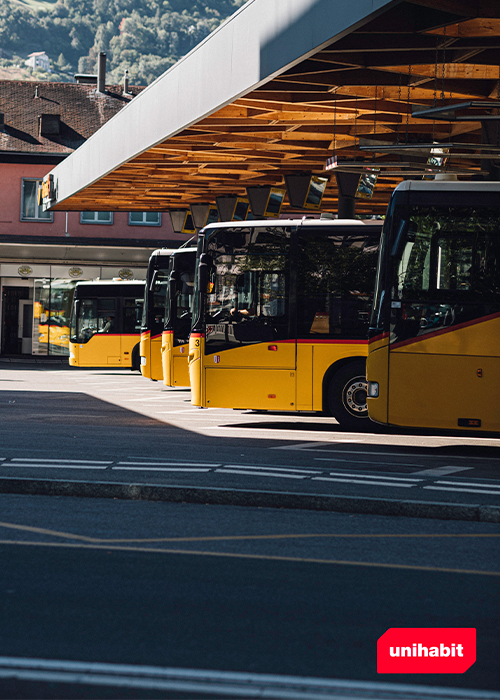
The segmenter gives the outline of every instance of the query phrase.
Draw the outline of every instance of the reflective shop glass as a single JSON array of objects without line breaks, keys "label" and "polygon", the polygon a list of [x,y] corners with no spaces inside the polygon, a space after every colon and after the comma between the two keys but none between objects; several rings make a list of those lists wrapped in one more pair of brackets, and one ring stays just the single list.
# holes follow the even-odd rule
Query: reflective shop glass
[{"label": "reflective shop glass", "polygon": [[52,221],[53,217],[52,213],[48,211],[44,211],[42,206],[38,204],[38,188],[42,181],[40,180],[34,180],[24,179],[22,182],[22,199],[21,220],[26,221]]},{"label": "reflective shop glass", "polygon": [[70,317],[76,281],[67,279],[35,279],[33,315],[33,355],[56,355],[69,356]]}]

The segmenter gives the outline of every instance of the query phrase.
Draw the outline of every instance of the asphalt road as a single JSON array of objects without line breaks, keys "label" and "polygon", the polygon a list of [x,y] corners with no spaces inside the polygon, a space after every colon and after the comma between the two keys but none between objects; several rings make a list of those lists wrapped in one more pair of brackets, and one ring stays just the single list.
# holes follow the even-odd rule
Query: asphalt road
[{"label": "asphalt road", "polygon": [[[171,390],[129,371],[71,370],[61,365],[0,365],[0,698],[195,698],[204,697],[354,698],[482,700],[500,697],[500,608],[499,523],[444,519],[446,509],[472,503],[498,510],[500,486],[498,437],[404,432],[345,433],[330,419],[313,415],[277,415],[191,407],[187,390]],[[477,662],[462,675],[376,675],[376,640],[390,627],[474,627],[477,631]],[[244,506],[124,500],[98,497],[102,484],[187,488],[203,494],[223,489],[229,504],[233,493],[272,493],[282,504],[287,494],[319,495],[399,504],[435,504],[444,515],[413,518],[361,514],[354,505],[347,513]],[[24,490],[1,494],[7,482],[91,484],[94,498],[20,495]]]},{"label": "asphalt road", "polygon": [[[141,665],[165,668],[198,669],[362,681],[385,682],[490,690],[499,690],[500,536],[498,525],[487,524],[216,506],[2,495],[0,533],[0,605],[2,624],[0,639],[0,668],[12,669],[14,659]],[[376,675],[376,641],[389,627],[473,627],[477,628],[477,661],[464,675]],[[84,697],[144,697],[144,690],[87,687],[43,683],[43,675],[36,682],[8,682],[0,697],[77,697],[70,688],[86,687]],[[150,693],[146,697],[179,697],[174,695]],[[4,694],[22,688],[24,695]]]},{"label": "asphalt road", "polygon": [[469,434],[435,435],[413,432],[342,433],[332,419],[314,415],[263,414],[223,409],[199,409],[191,406],[188,390],[169,389],[129,371],[75,370],[61,366],[4,364],[0,369],[0,474],[13,478],[66,479],[267,490],[390,499],[492,505],[500,503],[500,438],[493,436],[473,437]]}]

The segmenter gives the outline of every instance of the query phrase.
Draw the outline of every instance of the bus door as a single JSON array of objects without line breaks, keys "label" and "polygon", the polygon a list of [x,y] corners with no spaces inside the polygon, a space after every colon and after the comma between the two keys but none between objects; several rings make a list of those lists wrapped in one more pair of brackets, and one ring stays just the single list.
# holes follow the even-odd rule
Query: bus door
[{"label": "bus door", "polygon": [[140,341],[141,326],[143,306],[144,301],[142,297],[139,298],[126,297],[122,298],[121,313],[120,357],[122,366],[130,366],[132,362],[132,353],[135,347]]},{"label": "bus door", "polygon": [[232,236],[230,232],[219,231],[213,257],[210,292],[207,296],[205,323],[206,333],[204,363],[206,390],[206,404],[223,407],[269,410],[296,410],[296,344],[294,327],[290,322],[290,299],[289,233],[280,227],[249,228]]},{"label": "bus door", "polygon": [[493,417],[500,393],[500,356],[498,345],[500,334],[500,311],[498,300],[500,285],[500,245],[494,222],[478,211],[455,207],[446,209],[441,216],[436,210],[429,217],[420,212],[408,226],[399,252],[394,245],[395,261],[392,287],[388,382],[388,422],[396,425],[496,429],[500,427],[498,416],[494,427]]}]

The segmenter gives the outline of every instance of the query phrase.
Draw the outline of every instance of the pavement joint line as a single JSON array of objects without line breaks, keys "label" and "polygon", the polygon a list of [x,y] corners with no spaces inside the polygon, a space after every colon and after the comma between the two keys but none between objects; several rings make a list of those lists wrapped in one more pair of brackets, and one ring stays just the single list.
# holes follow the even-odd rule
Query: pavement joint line
[{"label": "pavement joint line", "polygon": [[295,509],[379,515],[500,523],[500,506],[477,503],[454,503],[395,499],[286,492],[208,487],[197,487],[178,485],[161,486],[144,483],[89,482],[72,480],[36,479],[15,478],[0,476],[0,493],[35,495],[104,498],[113,498],[127,500],[140,500],[163,501],[179,503],[185,502],[204,504]]}]

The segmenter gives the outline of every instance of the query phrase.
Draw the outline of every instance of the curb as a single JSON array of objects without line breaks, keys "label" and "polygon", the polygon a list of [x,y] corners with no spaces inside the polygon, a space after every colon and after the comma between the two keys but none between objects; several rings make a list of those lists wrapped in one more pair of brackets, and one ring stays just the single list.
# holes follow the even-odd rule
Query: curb
[{"label": "curb", "polygon": [[322,511],[379,515],[500,523],[500,506],[418,501],[401,501],[363,497],[328,496],[316,494],[236,489],[225,489],[210,487],[162,486],[139,483],[87,482],[72,480],[40,480],[0,477],[0,493],[7,494],[41,495],[132,500],[164,501],[168,502],[260,507]]}]

